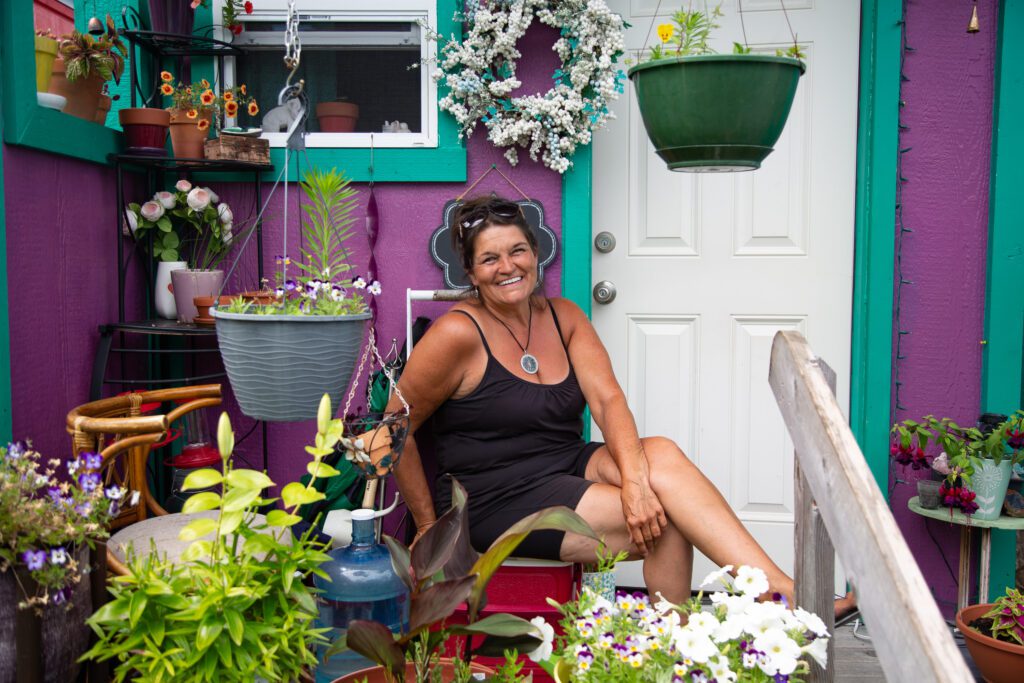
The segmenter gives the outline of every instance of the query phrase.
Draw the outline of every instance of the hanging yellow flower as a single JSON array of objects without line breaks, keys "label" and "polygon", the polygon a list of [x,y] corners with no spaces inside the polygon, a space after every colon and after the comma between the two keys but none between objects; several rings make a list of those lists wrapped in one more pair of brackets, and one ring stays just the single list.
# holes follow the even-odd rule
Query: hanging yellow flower
[{"label": "hanging yellow flower", "polygon": [[659,38],[662,42],[666,42],[671,39],[675,31],[674,25],[670,23],[666,23],[658,25],[657,30]]},{"label": "hanging yellow flower", "polygon": [[222,97],[225,102],[232,101],[234,98],[234,94],[229,90],[223,93]]},{"label": "hanging yellow flower", "polygon": [[164,83],[160,86],[160,90],[163,95],[168,96],[172,95],[175,89],[168,83]]},{"label": "hanging yellow flower", "polygon": [[160,77],[163,82],[169,82],[173,81],[173,75],[168,71],[161,71]]},{"label": "hanging yellow flower", "polygon": [[212,90],[208,89],[201,94],[200,98],[201,104],[208,106],[213,104],[216,98]]},{"label": "hanging yellow flower", "polygon": [[197,124],[198,130],[207,130],[210,125],[210,121],[206,119],[200,119]]},{"label": "hanging yellow flower", "polygon": [[250,116],[254,116],[259,113],[259,108],[256,102],[254,101],[249,103],[248,108],[248,113]]},{"label": "hanging yellow flower", "polygon": [[238,106],[237,102],[231,101],[225,102],[225,112],[226,116],[231,117],[236,117],[238,110]]},{"label": "hanging yellow flower", "polygon": [[189,119],[196,119],[198,116],[198,112],[196,109],[192,108],[192,109],[187,110],[186,114]]},{"label": "hanging yellow flower", "polygon": [[210,88],[210,84],[208,80],[204,78],[200,81],[200,85],[205,89],[209,89]]}]

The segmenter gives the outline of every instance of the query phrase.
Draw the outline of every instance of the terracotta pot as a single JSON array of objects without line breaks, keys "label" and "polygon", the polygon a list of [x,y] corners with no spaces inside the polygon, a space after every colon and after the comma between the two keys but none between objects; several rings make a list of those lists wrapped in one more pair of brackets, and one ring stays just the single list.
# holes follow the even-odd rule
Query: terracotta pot
[{"label": "terracotta pot", "polygon": [[209,128],[199,129],[199,121],[212,122],[213,111],[200,111],[197,119],[189,119],[184,110],[172,108],[167,110],[170,116],[170,131],[174,156],[180,159],[204,159],[204,145],[209,133]]},{"label": "terracotta pot", "polygon": [[105,126],[107,116],[112,106],[112,98],[108,95],[101,93],[100,97],[99,97],[97,110],[94,122]]},{"label": "terracotta pot", "polygon": [[67,102],[63,112],[90,121],[95,120],[104,81],[99,74],[93,73],[87,78],[70,81],[66,78],[64,60],[58,57],[53,64],[49,92],[59,95],[66,98]]},{"label": "terracotta pot", "polygon": [[126,146],[126,152],[136,154],[144,154],[161,155],[165,154],[165,146],[168,129],[170,125],[170,115],[167,110],[151,108],[128,108],[119,110],[118,115],[119,122],[125,134]]},{"label": "terracotta pot", "polygon": [[210,318],[209,312],[215,301],[215,296],[201,295],[203,296],[196,296],[192,299],[197,311],[197,318]]},{"label": "terracotta pot", "polygon": [[956,614],[956,625],[963,635],[969,651],[982,675],[988,683],[1018,683],[1021,679],[1021,673],[1024,669],[1024,646],[994,639],[982,634],[967,625],[992,609],[993,604],[979,604],[963,608]]},{"label": "terracotta pot", "polygon": [[354,104],[345,102],[323,102],[316,105],[316,113],[319,123],[322,132],[350,132],[354,131],[359,112],[358,106]]},{"label": "terracotta pot", "polygon": [[274,293],[266,290],[261,290],[259,291],[247,291],[239,294],[245,301],[249,301],[259,305],[267,305],[273,303],[275,299]]},{"label": "terracotta pot", "polygon": [[[377,666],[348,674],[337,679],[332,683],[356,683],[364,680],[368,683],[387,683],[383,667]],[[455,678],[451,658],[440,658],[438,666],[441,666],[443,683],[450,683]],[[488,677],[494,675],[494,670],[476,663],[470,663],[470,669],[472,673],[481,673]],[[406,682],[416,681],[414,664],[409,661],[406,665],[406,674],[405,678]]]},{"label": "terracotta pot", "polygon": [[38,92],[47,92],[49,87],[52,75],[52,67],[58,51],[58,43],[56,39],[40,36],[35,36],[36,83]]}]

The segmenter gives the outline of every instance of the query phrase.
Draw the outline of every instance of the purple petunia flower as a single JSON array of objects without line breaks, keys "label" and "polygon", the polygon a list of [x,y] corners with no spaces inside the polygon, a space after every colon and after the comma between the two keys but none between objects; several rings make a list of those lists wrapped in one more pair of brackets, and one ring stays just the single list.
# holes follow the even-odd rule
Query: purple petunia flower
[{"label": "purple petunia flower", "polygon": [[42,569],[46,562],[46,552],[42,550],[37,551],[29,550],[23,553],[22,558],[27,567],[31,571]]}]

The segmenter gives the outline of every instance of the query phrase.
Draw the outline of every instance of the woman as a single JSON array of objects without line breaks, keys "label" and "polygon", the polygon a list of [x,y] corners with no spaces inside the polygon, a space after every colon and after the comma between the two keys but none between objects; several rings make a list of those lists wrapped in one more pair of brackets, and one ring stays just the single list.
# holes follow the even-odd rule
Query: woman
[{"label": "woman", "polygon": [[[502,199],[480,198],[463,204],[456,214],[452,240],[478,296],[462,301],[438,319],[416,346],[399,384],[411,408],[412,431],[432,415],[439,474],[451,474],[468,490],[471,542],[481,552],[510,525],[540,508],[566,504],[585,519],[613,552],[628,550],[633,558],[643,557],[646,586],[676,603],[690,595],[693,548],[697,547],[718,565],[753,565],[765,570],[772,591],[793,599],[793,584],[744,528],[724,498],[671,440],[658,437],[640,438],[623,392],[615,379],[607,353],[586,316],[573,302],[538,295],[537,240],[517,204]],[[420,534],[436,520],[435,508],[415,444],[411,439],[394,474]],[[595,561],[596,541],[575,534],[546,531],[531,534],[517,550],[520,555],[584,563]],[[582,411],[586,404],[608,443],[585,443],[582,439]],[[450,506],[450,485],[440,482],[436,509],[443,511]]]}]

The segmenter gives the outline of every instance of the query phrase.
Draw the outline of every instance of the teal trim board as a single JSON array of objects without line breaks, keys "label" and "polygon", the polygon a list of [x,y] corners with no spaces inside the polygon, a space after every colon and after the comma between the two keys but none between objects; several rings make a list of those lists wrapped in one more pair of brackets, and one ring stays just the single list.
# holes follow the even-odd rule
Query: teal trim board
[{"label": "teal trim board", "polygon": [[[591,279],[592,186],[592,145],[579,148],[572,160],[574,165],[562,175],[562,292],[564,297],[576,303],[589,317],[591,313],[590,283]],[[588,408],[583,415],[584,439],[589,441],[591,433],[591,420]]]},{"label": "teal trim board", "polygon": [[[12,438],[12,392],[10,362],[10,331],[8,293],[6,238],[6,214],[4,184],[3,148],[0,144],[0,443],[8,443]],[[4,89],[2,81],[0,81],[0,120],[2,122],[3,100],[2,94]],[[6,56],[4,52],[4,46],[0,44],[0,61],[6,64]]]},{"label": "teal trim board", "polygon": [[851,351],[851,429],[884,496],[888,490],[888,439],[890,415],[894,252],[894,227],[898,133],[901,0],[863,0],[861,11],[860,83],[857,154],[854,286]]},{"label": "teal trim board", "polygon": [[34,53],[33,3],[26,0],[13,0],[0,3],[0,34],[4,48],[4,67],[0,76],[3,82],[3,140],[10,144],[16,144],[103,164],[109,154],[121,148],[121,133],[97,124],[38,106],[36,99]]},{"label": "teal trim board", "polygon": [[[986,342],[983,348],[982,388],[981,411],[987,412],[1009,413],[1024,406],[1024,359],[1024,305],[1020,295],[1024,288],[1024,233],[1020,230],[1024,217],[1024,209],[1019,200],[1020,189],[1024,183],[1024,167],[1019,163],[1024,151],[1024,129],[1020,125],[1024,112],[1024,3],[1002,0],[999,4],[994,93],[995,91],[990,181],[988,263],[986,290],[985,325]],[[1016,535],[1008,532],[993,532],[990,596],[979,596],[982,602],[1002,595],[1005,588],[1015,585]]]}]

